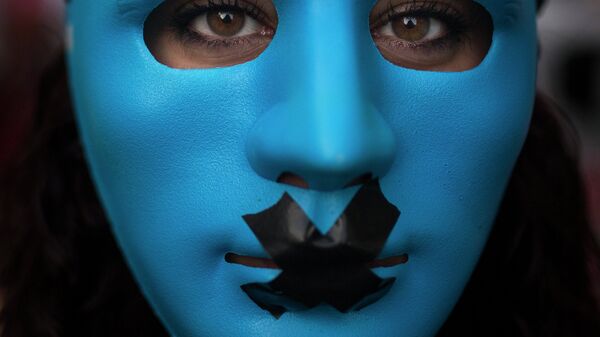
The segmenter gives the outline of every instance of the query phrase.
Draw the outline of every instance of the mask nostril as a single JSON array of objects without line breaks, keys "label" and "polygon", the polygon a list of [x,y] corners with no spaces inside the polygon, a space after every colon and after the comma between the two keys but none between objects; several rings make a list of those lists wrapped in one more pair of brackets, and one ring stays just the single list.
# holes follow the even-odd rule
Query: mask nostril
[{"label": "mask nostril", "polygon": [[344,188],[346,188],[354,186],[363,185],[372,180],[373,175],[369,172],[370,173],[366,173],[356,178],[345,185]]},{"label": "mask nostril", "polygon": [[[289,172],[284,172],[278,177],[277,181],[278,183],[285,184],[305,189],[309,189],[309,183],[300,176],[296,174]],[[344,188],[355,186],[363,185],[367,183],[373,179],[373,174],[369,172],[359,176],[346,184]]]},{"label": "mask nostril", "polygon": [[280,183],[289,185],[305,189],[309,189],[309,183],[301,177],[300,176],[290,172],[284,172],[278,177],[277,182]]}]

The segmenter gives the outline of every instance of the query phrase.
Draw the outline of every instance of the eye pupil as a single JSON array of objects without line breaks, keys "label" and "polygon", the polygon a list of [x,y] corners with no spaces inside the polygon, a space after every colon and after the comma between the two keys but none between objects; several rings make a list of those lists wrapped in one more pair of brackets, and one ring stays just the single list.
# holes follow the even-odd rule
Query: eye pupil
[{"label": "eye pupil", "polygon": [[217,35],[226,37],[230,37],[235,35],[239,33],[243,28],[246,20],[244,13],[237,11],[230,10],[226,11],[215,11],[217,10],[208,12],[206,18],[209,26],[212,31]]},{"label": "eye pupil", "polygon": [[413,42],[419,41],[425,38],[429,34],[431,26],[431,20],[425,17],[405,16],[392,21],[392,29],[395,35],[399,38],[406,41]]},{"label": "eye pupil", "polygon": [[408,29],[413,29],[416,27],[418,23],[418,19],[414,17],[404,17],[403,20],[404,26]]},{"label": "eye pupil", "polygon": [[223,23],[228,24],[230,24],[234,19],[234,14],[233,14],[230,12],[218,12],[218,15]]}]

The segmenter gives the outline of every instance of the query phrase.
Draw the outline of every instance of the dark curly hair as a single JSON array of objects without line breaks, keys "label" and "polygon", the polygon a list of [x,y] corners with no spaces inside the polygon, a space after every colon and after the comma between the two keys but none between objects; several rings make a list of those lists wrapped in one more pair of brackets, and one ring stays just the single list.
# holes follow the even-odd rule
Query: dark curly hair
[{"label": "dark curly hair", "polygon": [[[4,293],[4,307],[0,314],[1,337],[49,337],[164,336],[168,335],[139,291],[115,242],[89,176],[80,145],[70,101],[65,65],[62,57],[44,76],[38,110],[32,134],[18,161],[0,180],[0,288]],[[582,185],[578,171],[576,142],[564,133],[565,119],[538,96],[529,133],[513,173],[488,243],[477,267],[461,298],[438,336],[583,337],[600,336],[600,314],[598,308],[596,283],[590,277],[600,272],[600,251],[587,221]]]}]

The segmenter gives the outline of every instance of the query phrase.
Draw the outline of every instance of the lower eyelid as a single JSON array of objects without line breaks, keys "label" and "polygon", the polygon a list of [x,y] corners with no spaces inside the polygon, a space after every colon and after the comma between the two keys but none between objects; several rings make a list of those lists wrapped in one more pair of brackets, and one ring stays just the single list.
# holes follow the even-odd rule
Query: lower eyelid
[{"label": "lower eyelid", "polygon": [[185,48],[188,49],[194,49],[198,48],[203,49],[209,48],[217,50],[224,48],[240,50],[257,48],[269,42],[271,38],[255,34],[229,38],[225,39],[213,38],[194,32],[189,32],[182,37],[182,43],[191,45]]},{"label": "lower eyelid", "polygon": [[453,52],[459,49],[462,40],[458,37],[448,36],[433,40],[418,42],[410,42],[384,36],[373,35],[377,45],[383,44],[385,48],[392,52],[400,50],[409,51],[415,53],[426,54],[444,52]]}]

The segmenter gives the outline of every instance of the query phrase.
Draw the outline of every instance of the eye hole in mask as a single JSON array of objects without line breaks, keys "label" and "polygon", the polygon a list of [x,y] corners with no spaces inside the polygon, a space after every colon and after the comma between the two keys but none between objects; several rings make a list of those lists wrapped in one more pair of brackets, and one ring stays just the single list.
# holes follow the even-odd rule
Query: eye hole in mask
[{"label": "eye hole in mask", "polygon": [[271,0],[167,0],[156,8],[147,18],[144,28],[144,36],[145,42],[153,56],[161,63],[173,68],[187,69],[196,68],[211,68],[232,66],[250,61],[258,57],[268,46],[274,37],[278,22],[278,17]]},{"label": "eye hole in mask", "polygon": [[476,67],[482,62],[490,49],[493,33],[493,21],[489,13],[484,7],[470,0],[380,0],[373,8],[370,14],[370,23],[371,35],[377,47],[384,58],[395,65],[411,69],[448,72],[455,72],[468,70]]}]

